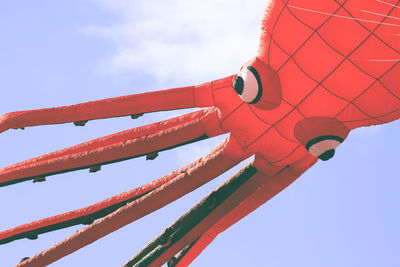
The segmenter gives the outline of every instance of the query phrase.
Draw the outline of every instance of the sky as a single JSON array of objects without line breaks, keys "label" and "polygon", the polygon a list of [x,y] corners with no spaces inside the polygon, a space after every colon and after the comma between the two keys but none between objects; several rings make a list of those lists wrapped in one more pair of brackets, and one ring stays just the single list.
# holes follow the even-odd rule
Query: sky
[{"label": "sky", "polygon": [[[0,113],[66,105],[111,97],[202,83],[236,73],[242,65],[257,53],[259,26],[266,0],[241,1],[237,0],[171,0],[167,1],[157,0],[81,0],[59,1],[41,0],[37,1],[0,1]],[[398,172],[400,144],[398,140],[399,121],[387,125],[359,129],[352,132],[348,138],[338,149],[335,157],[327,162],[319,162],[283,192],[222,234],[195,260],[191,266],[352,267],[400,266],[400,216],[398,207],[400,202],[400,182]],[[85,170],[49,177],[44,184],[27,182],[0,188],[0,231],[35,220],[83,207],[144,184],[183,166],[205,154],[227,136],[223,136],[162,153],[155,161],[146,161],[141,158],[105,166],[98,173],[90,174]],[[234,173],[243,164],[168,206],[129,225],[62,259],[50,266],[120,266],[181,215]],[[71,124],[34,127],[22,130],[10,130],[0,134],[0,167],[99,137],[189,112],[152,113],[134,121],[129,118],[118,118],[88,122],[86,127],[75,127]],[[66,229],[41,235],[38,240],[21,240],[0,246],[0,266],[14,266],[25,256],[33,256],[83,227],[79,225]]]}]

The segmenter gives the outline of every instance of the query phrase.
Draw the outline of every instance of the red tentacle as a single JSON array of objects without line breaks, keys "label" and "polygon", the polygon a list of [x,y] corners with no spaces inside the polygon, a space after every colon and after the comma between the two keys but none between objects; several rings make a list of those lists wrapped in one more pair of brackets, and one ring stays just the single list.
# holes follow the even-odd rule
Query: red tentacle
[{"label": "red tentacle", "polygon": [[133,115],[133,118],[139,114],[160,111],[199,107],[208,107],[213,106],[211,91],[211,83],[207,83],[197,86],[193,86],[139,94],[113,98],[67,106],[26,111],[11,112],[0,116],[0,133],[8,129],[14,129],[40,125],[57,124],[72,122],[79,126],[83,125],[89,120]]},{"label": "red tentacle", "polygon": [[233,139],[229,139],[209,154],[191,165],[176,177],[149,193],[140,198],[99,220],[50,248],[31,258],[19,264],[18,266],[39,266],[47,265],[85,246],[110,233],[152,212],[177,199],[216,177],[249,156],[247,153],[243,152]]},{"label": "red tentacle", "polygon": [[263,184],[259,186],[254,193],[246,195],[243,201],[232,210],[226,214],[215,224],[201,235],[191,247],[186,252],[175,266],[178,267],[188,266],[217,236],[219,234],[226,230],[231,226],[255,210],[283,190],[299,177],[301,174],[315,163],[315,158],[309,157],[298,162],[301,168],[284,167],[285,169],[272,176],[264,174],[265,178]]},{"label": "red tentacle", "polygon": [[40,234],[68,227],[79,224],[89,224],[96,220],[109,214],[121,207],[142,197],[154,190],[160,187],[171,180],[175,179],[183,174],[193,170],[202,160],[193,163],[183,168],[171,173],[140,187],[128,191],[109,198],[90,206],[73,211],[50,217],[29,223],[1,232],[0,233],[0,244],[7,243],[18,239],[36,237]]},{"label": "red tentacle", "polygon": [[[259,172],[255,172],[249,179],[234,192],[222,203],[213,210],[207,217],[202,220],[195,226],[183,237],[173,244],[158,257],[152,261],[150,265],[147,265],[153,267],[160,266],[166,262],[170,259],[177,253],[181,250],[195,241],[211,227],[219,221],[219,220],[236,207],[248,196],[252,194],[256,191],[258,187],[264,183],[266,178],[263,174]],[[197,241],[194,248],[195,249],[202,244]]]},{"label": "red tentacle", "polygon": [[203,112],[196,112],[190,115],[186,115],[177,118],[124,132],[116,135],[99,139],[64,150],[50,154],[41,158],[32,159],[16,165],[0,169],[0,186],[19,182],[31,179],[35,177],[41,177],[73,170],[87,168],[93,166],[97,166],[144,155],[173,148],[177,146],[192,142],[224,133],[218,126],[218,117],[215,109],[209,109]]},{"label": "red tentacle", "polygon": [[50,153],[31,159],[20,162],[6,167],[0,170],[8,171],[17,167],[30,164],[53,159],[97,149],[108,145],[112,145],[143,136],[149,135],[193,121],[197,120],[205,116],[208,113],[215,111],[211,109],[205,109],[187,114],[174,118],[159,122],[144,126],[131,129],[114,134],[95,139],[90,141],[67,148]]},{"label": "red tentacle", "polygon": [[[209,233],[208,230],[213,228],[219,221],[234,210],[250,196],[254,194],[263,186],[272,180],[284,177],[292,176],[292,170],[288,167],[281,168],[277,173],[272,176],[268,176],[263,173],[250,164],[196,205],[173,224],[143,250],[127,262],[125,266],[160,266],[170,259],[180,260],[177,258],[173,258],[179,251],[183,250],[187,251],[185,256],[181,260],[189,261],[190,256],[198,255],[205,246],[205,241],[210,242],[216,236]],[[165,244],[160,242],[167,233],[170,241]],[[208,238],[201,238],[204,233]]]}]

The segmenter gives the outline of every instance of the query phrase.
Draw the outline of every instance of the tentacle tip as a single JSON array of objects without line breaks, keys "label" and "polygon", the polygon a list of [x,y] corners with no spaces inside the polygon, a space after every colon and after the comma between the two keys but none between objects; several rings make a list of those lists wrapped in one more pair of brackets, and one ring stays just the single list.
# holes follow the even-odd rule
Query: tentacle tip
[{"label": "tentacle tip", "polygon": [[81,127],[85,126],[88,121],[89,120],[82,120],[84,121],[79,121],[73,122],[75,126],[81,126]]},{"label": "tentacle tip", "polygon": [[42,177],[37,177],[33,178],[33,183],[41,182],[45,182],[46,181],[46,177],[40,176]]},{"label": "tentacle tip", "polygon": [[6,113],[8,114],[1,115],[0,118],[0,133],[1,133],[9,129],[10,129],[9,124],[10,118],[11,120],[11,113]]},{"label": "tentacle tip", "polygon": [[159,155],[159,153],[157,152],[151,152],[152,153],[148,153],[146,156],[146,160],[152,160],[156,159]]}]

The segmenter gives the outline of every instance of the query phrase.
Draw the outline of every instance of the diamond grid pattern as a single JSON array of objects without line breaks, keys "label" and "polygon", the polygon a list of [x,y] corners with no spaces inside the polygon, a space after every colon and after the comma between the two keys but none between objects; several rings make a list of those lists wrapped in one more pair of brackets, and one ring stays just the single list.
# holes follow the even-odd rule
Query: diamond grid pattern
[{"label": "diamond grid pattern", "polygon": [[[340,17],[333,17],[318,31],[320,36],[324,36],[323,39],[340,53],[343,55],[348,55],[368,36],[369,32],[358,23],[356,21],[344,19]],[[338,31],[336,30],[340,30],[341,38],[336,38],[328,32]],[[348,16],[344,9],[340,9],[336,14],[343,16]]]},{"label": "diamond grid pattern", "polygon": [[[265,160],[271,164],[275,164],[290,156],[294,151],[297,147],[301,146],[297,141],[295,142],[283,136],[279,131],[272,127],[268,132],[264,134],[265,138],[258,139],[257,141],[252,143],[247,146],[247,150],[252,152],[257,151],[259,155],[262,155]],[[260,147],[264,148],[260,152],[256,149]],[[270,140],[280,140],[276,142],[271,142]]]},{"label": "diamond grid pattern", "polygon": [[285,51],[279,47],[275,41],[276,40],[272,40],[270,43],[269,47],[270,51],[269,56],[270,57],[269,60],[270,64],[269,64],[273,69],[277,70],[281,68],[289,59],[290,61],[290,55]]},{"label": "diamond grid pattern", "polygon": [[[383,39],[384,37],[384,42],[391,47],[400,47],[400,40],[398,35],[399,33],[399,27],[393,27],[387,26],[389,27],[382,27],[378,29],[375,33],[377,36],[382,36]],[[400,8],[395,9],[396,13],[396,14],[392,15],[398,19],[394,19],[388,20],[388,23],[395,25],[398,25],[399,23],[400,12]]]},{"label": "diamond grid pattern", "polygon": [[[350,61],[357,62],[358,67],[370,75],[377,78],[383,75],[387,70],[391,68],[394,62],[392,61],[383,61],[389,59],[399,58],[400,54],[374,35],[371,35],[350,57]],[[383,60],[381,61],[371,61],[368,59],[377,60]]]},{"label": "diamond grid pattern", "polygon": [[393,94],[397,96],[398,98],[400,95],[400,75],[399,77],[400,69],[400,64],[397,64],[380,79],[380,81],[385,88]]},{"label": "diamond grid pattern", "polygon": [[279,19],[279,23],[277,23],[273,33],[272,32],[273,38],[280,46],[280,48],[290,54],[295,54],[299,47],[305,44],[310,35],[314,32],[308,27],[291,16],[288,7],[286,6]]},{"label": "diamond grid pattern", "polygon": [[[297,63],[305,73],[320,83],[328,77],[331,76],[335,69],[344,61],[344,57],[332,49],[315,33],[302,47],[294,56],[294,59]],[[318,68],[314,67],[318,65]]]},{"label": "diamond grid pattern", "polygon": [[282,101],[280,105],[276,108],[271,110],[268,110],[256,109],[250,105],[249,105],[251,110],[258,116],[264,118],[261,120],[260,118],[259,122],[262,122],[268,124],[269,126],[273,125],[279,120],[282,118],[282,114],[286,114],[292,111],[292,110],[294,106],[287,103],[288,102]]},{"label": "diamond grid pattern", "polygon": [[[277,41],[275,41],[273,35],[277,30],[276,29],[277,24],[278,26],[278,21],[282,21],[282,18],[285,10],[287,10],[290,14],[290,11],[287,6],[290,0],[285,1],[281,0],[281,1],[284,5],[282,9],[286,9],[280,11],[280,14],[274,24],[272,28],[272,32],[268,35],[270,35],[270,43],[273,41],[278,45]],[[285,116],[279,120],[262,134],[252,142],[245,147],[244,148],[248,147],[255,143],[262,137],[272,129],[274,129],[276,124],[282,121],[288,116],[295,110],[298,110],[297,106],[294,106],[292,110],[293,111],[288,112],[286,116]],[[286,65],[286,64],[289,60],[290,59],[293,59],[293,57],[307,42],[317,31],[315,30],[311,32],[311,33],[305,41],[298,47],[296,51],[293,52],[290,56],[290,57],[282,66],[282,67]],[[297,19],[295,19],[299,22],[311,30],[313,29],[309,27],[301,21]],[[268,61],[269,63],[270,55],[270,50],[268,50]],[[321,24],[321,27],[327,21],[332,17],[329,17],[326,21]],[[308,75],[305,71],[301,70],[304,74],[308,76]],[[281,47],[279,48],[283,51],[286,51]],[[293,31],[292,27],[291,29],[290,27],[290,32]],[[288,51],[284,53],[288,54]],[[307,98],[307,96],[303,99],[303,100]]]},{"label": "diamond grid pattern", "polygon": [[283,76],[289,76],[289,75],[293,77],[293,79],[283,79],[281,82],[282,87],[286,89],[282,93],[282,98],[286,101],[294,105],[296,105],[309,94],[309,88],[314,88],[318,86],[318,82],[312,79],[308,76],[296,65],[293,59],[290,59],[280,71]]},{"label": "diamond grid pattern", "polygon": [[[375,33],[377,29],[379,29],[380,24],[373,30],[375,31],[371,31],[365,27],[360,23],[357,20],[357,22],[370,32],[369,36],[373,36],[375,39],[376,37],[375,42],[377,40],[383,45],[390,48],[391,50],[399,52],[395,49],[385,42]],[[369,119],[369,121],[373,120],[375,122],[373,123],[366,122],[363,124],[356,127],[372,124],[379,124],[387,122],[381,119],[384,118],[390,114],[383,114],[375,117],[371,115],[368,115]],[[376,78],[376,82],[378,82],[382,84],[381,79],[385,77],[389,73],[399,65],[399,64],[398,60],[397,62],[392,62],[391,67],[384,73],[380,76],[381,77]],[[375,82],[368,87],[367,86],[366,90],[356,97],[354,99],[350,104],[354,104],[353,102],[357,100],[357,98],[358,98],[368,91],[375,83]],[[400,1],[398,1],[388,14],[389,15],[393,12]],[[344,8],[344,9],[350,16],[354,18],[354,17],[348,10]],[[359,124],[360,120],[353,120],[354,123],[355,122]],[[362,42],[360,46],[366,45],[366,42]],[[336,117],[339,117],[344,110],[342,112],[338,113]],[[389,113],[392,114],[392,113],[398,111],[396,110]],[[381,22],[385,21],[386,17],[381,21]],[[386,87],[383,87],[387,90],[391,93]],[[355,66],[359,68],[359,67],[352,62]],[[361,110],[358,106],[357,108],[361,111]],[[369,38],[365,40],[367,41]],[[352,121],[348,121],[348,122],[352,122]],[[365,112],[362,113],[366,114]],[[393,92],[392,95],[394,95]]]},{"label": "diamond grid pattern", "polygon": [[[354,21],[360,26],[359,30],[363,28],[363,29],[368,31],[369,35],[363,40],[360,43],[354,50],[349,52],[347,56],[345,58],[354,65],[354,66],[362,71],[359,66],[358,66],[350,60],[347,58],[350,56],[366,43],[370,38],[372,36],[381,42],[383,46],[386,46],[386,48],[391,47],[387,44],[377,36],[374,32],[369,30],[363,25],[355,19],[352,21]],[[349,15],[354,18],[351,14],[344,6],[345,5],[347,1],[334,1],[338,4],[342,6],[340,7]],[[320,29],[315,29],[315,33],[319,35],[324,42],[332,49],[334,50],[336,49],[332,46],[328,44],[330,43],[324,39],[320,33]],[[321,27],[322,28],[329,24],[330,20],[332,20],[336,18],[332,16],[325,22],[327,23],[322,24]],[[337,69],[341,68],[341,67],[343,63],[342,61],[337,67]],[[334,76],[331,72],[325,79],[329,78],[330,76]],[[337,12],[341,12],[341,10],[337,10]],[[376,29],[381,25],[379,25],[374,29]],[[374,118],[373,116],[369,116],[370,118]],[[366,72],[363,72],[368,75],[370,75]],[[383,22],[385,18],[381,21],[382,22]],[[333,91],[329,90],[327,90],[331,92]],[[365,92],[365,91],[361,93],[361,94]],[[392,10],[394,9],[393,7]],[[349,104],[350,105],[351,101]]]},{"label": "diamond grid pattern", "polygon": [[[319,32],[320,29],[316,29],[316,33],[330,48],[340,54],[342,54],[338,51],[337,51],[335,47],[331,45],[323,38]],[[362,29],[367,30],[365,26],[361,24],[358,20],[351,20],[357,23],[359,28],[356,30],[360,31],[360,29]],[[353,50],[357,50],[358,47],[362,46],[365,41],[369,39],[370,36],[368,36],[363,40],[362,40],[358,46]],[[345,59],[350,61],[354,66],[360,69],[360,71],[364,71],[361,69],[355,64],[348,59],[349,55],[350,55],[355,51],[350,51],[348,55]],[[336,17],[332,16],[327,22],[328,23],[323,23],[326,25],[320,25],[324,27],[320,27],[323,28],[332,21]],[[344,99],[346,99],[336,94],[330,90],[326,88],[325,89],[335,95],[339,98]],[[336,3],[344,5],[345,3],[346,5],[347,0],[341,2],[335,1]],[[338,69],[342,68],[343,62],[342,63],[338,65],[337,69]],[[375,36],[377,35],[368,30],[369,34]],[[366,75],[371,76],[368,72],[364,72]],[[333,75],[329,75],[328,80],[329,78],[330,77],[334,77],[335,75],[331,74]],[[380,123],[382,122],[377,119],[374,119],[374,121],[378,121]],[[342,6],[343,10],[347,12],[349,12]],[[337,11],[337,13],[341,13],[341,9]],[[367,113],[360,111],[364,114],[366,114]],[[349,102],[349,106],[351,104],[350,100]],[[346,79],[344,80],[348,80],[350,79]],[[348,13],[349,14],[351,15],[352,14]],[[359,109],[358,106],[357,109]],[[368,117],[373,117],[371,116],[370,116]]]},{"label": "diamond grid pattern", "polygon": [[302,120],[305,116],[298,111],[299,110],[295,110],[289,114],[287,118],[287,119],[281,121],[275,125],[275,128],[278,133],[285,138],[297,143],[298,142],[293,130],[298,121]]},{"label": "diamond grid pattern", "polygon": [[[339,68],[335,70],[335,72],[322,83],[324,87],[332,93],[341,97],[346,100],[351,101],[365,90],[369,86],[376,80],[363,72],[348,60],[345,60]],[[352,79],[348,79],[349,76]]]},{"label": "diamond grid pattern", "polygon": [[347,106],[348,102],[335,96],[328,91],[320,84],[298,107],[301,112],[307,117],[314,117],[315,109],[318,109],[318,116],[325,117],[333,117],[345,107]]},{"label": "diamond grid pattern", "polygon": [[[321,25],[326,23],[326,18],[327,18],[325,14],[320,14],[316,13],[312,15],[304,10],[316,10],[331,14],[332,13],[336,13],[339,6],[335,1],[327,1],[321,0],[317,1],[313,0],[291,0],[288,4],[291,13],[294,17],[298,18],[298,21],[302,23],[308,27],[313,30],[321,27]],[[290,8],[291,7],[299,7],[299,9],[295,8]]]},{"label": "diamond grid pattern", "polygon": [[[381,21],[384,16],[375,14],[378,13],[383,14],[387,14],[392,11],[393,13],[393,7],[392,5],[394,0],[385,0],[381,1],[377,0],[353,0],[348,2],[345,6],[346,10],[351,11],[352,17],[361,18],[357,22],[370,31],[376,30],[376,26],[377,22]],[[388,16],[383,23],[384,24],[394,22],[390,21]],[[381,3],[385,1],[387,3]]]},{"label": "diamond grid pattern", "polygon": [[[396,107],[400,106],[400,101],[391,94],[378,82],[377,82],[352,103],[362,110],[368,110],[371,117],[377,117],[383,113],[388,113]],[[379,99],[379,101],[369,101],[372,99]],[[385,105],[380,104],[383,102]]]},{"label": "diamond grid pattern", "polygon": [[[320,29],[326,24],[330,26],[328,23],[334,16],[328,17],[326,21],[321,24],[319,28],[313,30],[313,31],[305,41],[304,43],[297,48],[297,50],[291,53],[284,49],[276,38],[276,29],[279,29],[279,21],[283,21],[285,19],[283,15],[276,20],[273,29],[274,29],[270,34],[270,43],[274,42],[284,53],[290,55],[288,60],[282,65],[278,71],[281,71],[290,60],[291,58],[295,63],[297,58],[293,59],[296,54],[305,47],[310,39],[315,35],[317,35],[321,41],[335,53],[340,55],[345,58],[336,65],[334,69],[324,77],[319,77],[319,84],[301,101],[295,106],[293,108],[292,112],[297,109],[304,101],[318,89],[320,94],[323,87],[327,92],[331,92],[335,96],[335,92],[330,90],[321,84],[328,79],[341,78],[333,76],[340,75],[342,66],[345,62],[350,63],[356,68],[370,77],[372,75],[365,71],[352,61],[350,57],[361,47],[367,46],[367,41],[372,37],[386,47],[391,47],[378,37],[375,32],[381,25],[387,17],[384,17],[376,27],[372,30],[367,28],[355,19],[349,11],[344,7],[347,1],[347,0],[342,1],[334,0],[340,7],[332,14],[345,11],[360,27],[360,32],[364,27],[364,31],[367,31],[366,37],[360,41],[351,51],[350,49],[339,51],[334,49],[336,43],[331,43],[323,37],[324,31]],[[352,121],[364,121],[370,120],[380,123],[384,122],[378,118],[390,115],[388,114],[381,115],[383,114],[373,116],[365,112],[353,102],[368,91],[371,86],[370,84],[359,95],[355,96],[353,100],[348,102],[346,106],[336,114],[335,118],[339,118],[341,114],[345,112],[348,107],[354,107],[367,117],[362,119],[358,118]],[[287,16],[289,14],[294,18],[309,28],[312,28],[307,25],[290,12],[288,5],[291,0],[285,1],[281,0],[281,2],[285,4],[284,7],[285,11],[281,13]],[[391,67],[388,71],[377,78],[372,83],[376,83],[377,79],[381,84],[380,79],[395,66],[400,62],[393,63],[392,61]],[[288,114],[269,128],[263,135],[266,133],[278,123],[286,118],[291,112]],[[336,101],[340,102],[344,99],[336,95]],[[307,75],[309,74],[301,68],[304,67],[298,65],[300,70],[301,70]],[[382,86],[384,90],[388,91],[388,89]],[[397,110],[391,112],[391,114],[396,113]],[[394,8],[387,14],[390,15]],[[354,23],[351,27],[357,27]],[[262,135],[254,141],[255,143]],[[361,91],[359,87],[357,91]],[[270,55],[267,56],[270,60]],[[393,93],[391,97],[395,96]],[[347,121],[348,124],[351,121]],[[400,2],[399,0],[396,5]],[[270,54],[271,50],[268,51]]]},{"label": "diamond grid pattern", "polygon": [[361,111],[358,107],[353,104],[350,104],[338,116],[337,119],[343,122],[343,121],[347,121],[348,118],[352,118],[356,117],[359,118],[359,119],[355,121],[361,122],[359,121],[365,121],[370,119],[369,115],[366,114]]}]

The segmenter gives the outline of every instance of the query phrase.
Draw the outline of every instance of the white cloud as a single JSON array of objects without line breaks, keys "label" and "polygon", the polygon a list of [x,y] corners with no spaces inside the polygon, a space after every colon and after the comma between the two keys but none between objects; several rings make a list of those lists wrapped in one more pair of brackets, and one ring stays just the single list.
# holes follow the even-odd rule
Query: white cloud
[{"label": "white cloud", "polygon": [[137,0],[133,1],[127,0],[116,1],[112,0],[92,0],[101,7],[115,15],[117,23],[111,26],[103,25],[90,25],[80,28],[82,32],[91,36],[104,38],[115,44],[115,50],[111,57],[104,59],[103,69],[118,75],[124,73],[143,73],[154,77],[160,81],[166,80],[183,82],[194,81],[204,81],[218,78],[235,73],[248,60],[255,56],[258,46],[260,23],[264,9],[267,4],[265,0],[254,0],[245,2],[237,0],[204,0],[200,1],[188,0]]},{"label": "white cloud", "polygon": [[[268,3],[264,0],[254,0],[245,2],[237,0],[170,0],[166,1],[160,0],[91,0],[97,5],[114,15],[114,23],[110,25],[87,25],[79,30],[89,36],[99,38],[112,42],[115,46],[114,51],[110,57],[103,59],[102,70],[118,77],[130,76],[140,73],[151,76],[161,83],[169,81],[179,86],[204,82],[212,80],[236,73],[243,64],[255,56],[257,52],[260,32],[260,24],[265,7]],[[206,142],[194,144],[187,148],[178,148],[177,157],[181,164],[186,164],[206,154],[225,138],[219,137]],[[181,115],[182,111],[157,115],[157,119],[165,119],[172,116]]]}]

